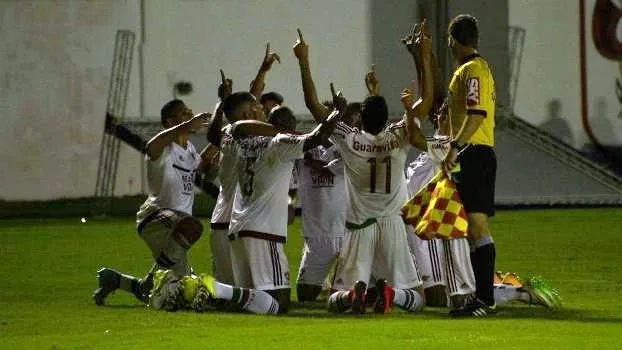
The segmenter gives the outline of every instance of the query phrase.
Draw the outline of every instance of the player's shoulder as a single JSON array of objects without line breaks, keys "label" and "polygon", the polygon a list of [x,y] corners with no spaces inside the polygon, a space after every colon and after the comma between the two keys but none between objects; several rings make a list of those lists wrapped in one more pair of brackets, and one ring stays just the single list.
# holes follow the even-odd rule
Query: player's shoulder
[{"label": "player's shoulder", "polygon": [[460,65],[456,71],[456,74],[464,75],[463,74],[469,75],[472,74],[488,74],[490,71],[488,62],[484,58],[477,54],[472,57],[468,59],[461,65]]},{"label": "player's shoulder", "polygon": [[360,129],[350,126],[343,122],[338,122],[335,127],[335,131],[337,132],[345,135],[350,134],[360,134]]}]

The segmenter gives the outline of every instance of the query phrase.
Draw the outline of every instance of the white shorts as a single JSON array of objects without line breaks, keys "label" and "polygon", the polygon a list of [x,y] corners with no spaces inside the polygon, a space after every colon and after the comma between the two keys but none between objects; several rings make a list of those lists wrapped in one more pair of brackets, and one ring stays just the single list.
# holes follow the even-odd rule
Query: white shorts
[{"label": "white shorts", "polygon": [[362,281],[369,284],[370,276],[386,279],[396,289],[409,289],[421,286],[422,282],[418,274],[415,260],[411,254],[408,245],[406,227],[400,215],[378,218],[375,223],[360,229],[346,229],[344,240],[344,246],[339,256],[333,288],[339,290],[343,290],[351,288],[355,281]]},{"label": "white shorts", "polygon": [[475,278],[472,268],[470,257],[470,248],[467,238],[455,238],[457,239],[446,240],[442,241],[446,263],[445,266],[445,272],[447,280],[447,292],[449,296],[460,295],[468,295],[474,293],[476,289]]},{"label": "white shorts", "polygon": [[228,236],[228,229],[220,229],[214,228],[214,224],[212,224],[210,239],[210,244],[212,256],[212,269],[214,278],[218,281],[227,284],[233,285],[234,283],[230,246],[230,242]]},{"label": "white shorts", "polygon": [[469,244],[467,238],[462,238],[447,240],[436,239],[432,240],[422,240],[412,232],[412,228],[409,228],[409,244],[417,262],[417,266],[422,279],[424,288],[428,288],[436,286],[445,286],[448,296],[461,295],[467,295],[475,292],[475,279],[471,265]]},{"label": "white shorts", "polygon": [[284,251],[284,247],[283,243],[250,237],[239,237],[230,242],[232,265],[235,287],[252,288],[260,290],[272,290],[290,288],[288,259]]},{"label": "white shorts", "polygon": [[304,241],[303,254],[298,273],[297,280],[297,284],[305,284],[310,285],[323,286],[326,279],[333,264],[336,260],[343,245],[343,236],[312,236],[310,237],[304,237]]},{"label": "white shorts", "polygon": [[[153,257],[158,265],[166,269],[170,268],[178,275],[184,275],[190,273],[190,265],[189,267],[186,251],[175,250],[179,256],[167,256],[165,253],[171,243],[172,237],[172,233],[176,226],[181,220],[189,215],[185,213],[169,209],[160,209],[149,215],[137,225],[137,230],[139,235],[145,242],[151,251]],[[171,259],[182,263],[171,266]]]},{"label": "white shorts", "polygon": [[442,240],[438,239],[430,240],[423,240],[410,231],[408,235],[409,245],[411,250],[416,259],[418,269],[425,289],[439,285],[446,286],[445,265],[445,257]]}]

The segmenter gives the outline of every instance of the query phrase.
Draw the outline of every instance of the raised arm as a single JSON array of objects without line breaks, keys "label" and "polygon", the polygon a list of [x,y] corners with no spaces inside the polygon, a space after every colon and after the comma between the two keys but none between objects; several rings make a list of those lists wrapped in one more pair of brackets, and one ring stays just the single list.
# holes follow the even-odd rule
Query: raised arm
[{"label": "raised arm", "polygon": [[371,70],[367,73],[365,77],[365,81],[366,87],[370,96],[380,96],[380,83],[378,79],[377,78],[376,70],[375,69],[375,65],[371,65]]},{"label": "raised arm", "polygon": [[267,123],[255,120],[241,120],[232,124],[231,134],[234,138],[238,138],[250,136],[268,136],[272,137],[278,134],[278,129],[274,125]]},{"label": "raised arm", "polygon": [[[413,58],[416,67],[418,79],[418,93],[423,94],[424,75],[423,68],[424,70],[423,53],[416,43],[418,37],[422,34],[430,38],[430,35],[428,27],[418,23],[414,26],[412,31],[409,35],[402,39],[402,41]],[[432,75],[432,81],[433,90],[432,89],[433,97],[430,113],[437,113],[440,109],[446,97],[446,88],[443,84],[442,73],[440,70],[438,61],[433,52],[430,52],[430,67]]]},{"label": "raised arm", "polygon": [[331,111],[323,105],[319,101],[314,83],[312,79],[309,62],[308,51],[309,47],[303,38],[301,30],[297,28],[298,37],[293,48],[295,55],[298,59],[301,74],[302,84],[306,107],[307,107],[316,121],[320,122],[327,118]]},{"label": "raised arm", "polygon": [[421,26],[422,28],[415,40],[414,44],[417,50],[421,51],[422,67],[422,76],[420,76],[421,96],[419,100],[414,103],[408,114],[412,115],[422,121],[427,117],[433,103],[434,97],[433,76],[431,66],[431,38],[426,34],[427,30],[427,23],[425,19]]},{"label": "raised arm", "polygon": [[206,137],[208,142],[215,146],[220,147],[222,136],[223,114],[223,107],[224,101],[232,92],[232,80],[226,78],[224,73],[221,68],[220,72],[221,76],[221,83],[218,89],[218,96],[219,98],[214,109],[214,117],[208,129]]},{"label": "raised arm", "polygon": [[149,140],[146,147],[146,153],[150,160],[154,161],[158,159],[163,152],[165,147],[177,140],[180,135],[188,134],[194,132],[203,126],[211,116],[209,113],[200,113],[189,120],[181,123],[175,126],[162,131]]},{"label": "raised arm", "polygon": [[270,51],[270,43],[268,42],[266,46],[265,54],[261,65],[257,74],[255,78],[251,83],[250,88],[250,93],[254,95],[258,101],[262,94],[265,87],[265,76],[270,69],[272,65],[275,61],[280,63],[280,57],[277,53]]},{"label": "raised arm", "polygon": [[413,146],[417,148],[422,151],[427,151],[427,147],[425,137],[420,128],[421,121],[415,116],[412,107],[414,103],[414,95],[412,90],[406,88],[401,92],[400,99],[404,107],[405,111],[405,119],[406,127],[409,143]]}]

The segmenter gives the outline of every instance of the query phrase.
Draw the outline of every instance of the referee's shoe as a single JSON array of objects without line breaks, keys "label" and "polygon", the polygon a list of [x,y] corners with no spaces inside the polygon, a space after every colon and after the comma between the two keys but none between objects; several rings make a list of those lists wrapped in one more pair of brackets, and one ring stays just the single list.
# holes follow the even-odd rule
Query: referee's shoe
[{"label": "referee's shoe", "polygon": [[450,310],[449,315],[452,317],[485,317],[496,314],[496,304],[488,305],[480,300],[476,298],[471,298],[463,307]]}]

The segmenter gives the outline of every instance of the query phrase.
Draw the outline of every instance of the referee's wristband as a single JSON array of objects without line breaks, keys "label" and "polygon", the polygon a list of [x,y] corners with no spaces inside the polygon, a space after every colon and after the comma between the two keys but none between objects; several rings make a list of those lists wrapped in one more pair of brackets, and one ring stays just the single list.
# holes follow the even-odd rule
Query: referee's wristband
[{"label": "referee's wristband", "polygon": [[460,152],[465,149],[468,144],[459,145],[458,141],[454,140],[450,142],[450,144],[451,148],[455,149],[459,152]]}]

